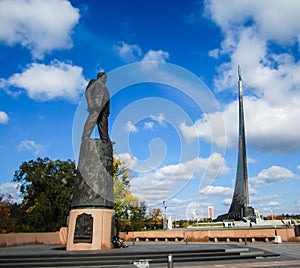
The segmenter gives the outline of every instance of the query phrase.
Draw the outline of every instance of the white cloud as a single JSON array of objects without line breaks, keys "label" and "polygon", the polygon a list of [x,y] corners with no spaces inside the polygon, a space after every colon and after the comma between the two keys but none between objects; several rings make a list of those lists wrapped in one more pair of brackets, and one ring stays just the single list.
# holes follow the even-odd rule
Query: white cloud
[{"label": "white cloud", "polygon": [[209,51],[209,56],[213,58],[218,59],[219,57],[220,52],[219,49],[214,49]]},{"label": "white cloud", "polygon": [[[225,160],[221,154],[219,153],[212,153],[209,158],[201,158],[200,165],[202,167],[197,170],[201,172],[204,171],[205,177],[205,182],[206,183],[202,182],[202,187],[206,186],[208,184],[212,183],[215,179],[216,177],[225,175],[229,172],[230,168],[226,165]],[[203,168],[203,167],[206,167],[205,172]]]},{"label": "white cloud", "polygon": [[199,165],[200,167],[200,161],[203,160],[199,158],[195,158],[195,159],[182,163],[170,165],[165,166],[160,169],[158,175],[164,178],[174,177],[172,178],[179,179],[188,180],[193,178],[194,174],[198,169]]},{"label": "white cloud", "polygon": [[158,114],[160,115],[150,115],[150,118],[155,121],[159,123],[159,125],[164,125],[165,123],[165,118],[163,114]]},{"label": "white cloud", "polygon": [[128,121],[125,126],[125,130],[126,132],[130,132],[134,133],[138,132],[138,128],[130,121]]},{"label": "white cloud", "polygon": [[154,51],[156,50],[149,50],[144,56],[142,60],[143,61],[153,61],[166,62],[167,59],[169,59],[169,53],[161,50]]},{"label": "white cloud", "polygon": [[114,47],[120,57],[124,60],[130,62],[138,61],[141,57],[142,56],[142,52],[141,48],[137,45],[135,44],[131,45],[126,43],[123,41],[116,45]]},{"label": "white cloud", "polygon": [[137,160],[134,156],[133,158],[129,153],[121,153],[123,154],[119,154],[115,156],[115,157],[119,159],[123,165],[127,167],[125,168],[133,169],[137,162]]},{"label": "white cloud", "polygon": [[222,203],[224,206],[228,206],[231,205],[232,201],[232,199],[231,198],[227,198],[223,200]]},{"label": "white cloud", "polygon": [[157,67],[157,63],[156,65],[155,62],[166,62],[167,59],[169,59],[169,53],[165,51],[159,50],[150,50],[144,54],[143,54],[142,50],[139,45],[135,44],[127,44],[126,42],[122,41],[115,45],[114,44],[114,49],[123,60],[129,62],[142,61],[143,65],[142,66],[143,70],[147,70],[152,69]]},{"label": "white cloud", "polygon": [[203,195],[218,196],[229,196],[233,194],[233,189],[229,187],[217,186],[213,186],[209,185],[203,189],[201,189],[199,193]]},{"label": "white cloud", "polygon": [[249,194],[253,195],[258,193],[258,191],[249,185],[248,192],[249,190]]},{"label": "white cloud", "polygon": [[40,154],[43,150],[44,148],[45,147],[40,144],[37,144],[35,141],[31,140],[24,140],[19,144],[18,149],[22,151],[22,150],[29,151],[36,155]]},{"label": "white cloud", "polygon": [[3,111],[0,111],[0,124],[7,124],[9,120],[9,116]]},{"label": "white cloud", "polygon": [[300,7],[299,1],[293,0],[286,1],[285,5],[282,5],[282,0],[263,1],[255,0],[257,1],[249,0],[242,1],[236,0],[231,0],[224,2],[215,0],[206,1],[206,12],[209,13],[212,18],[222,29],[227,35],[229,31],[233,31],[237,28],[245,28],[249,27],[256,28],[257,33],[260,38],[275,40],[281,44],[286,44],[299,38],[299,29],[300,19],[297,12]]},{"label": "white cloud", "polygon": [[255,185],[259,185],[263,184],[270,183],[280,182],[285,180],[294,178],[296,176],[288,169],[283,167],[277,166],[270,166],[272,167],[263,170],[255,177],[249,178],[249,181]]},{"label": "white cloud", "polygon": [[269,195],[271,196],[265,195],[258,197],[251,198],[251,200],[249,201],[253,202],[257,202],[255,203],[269,200],[272,200],[278,198],[278,195],[276,194],[272,195]]},{"label": "white cloud", "polygon": [[199,157],[192,160],[181,163],[175,165],[171,165],[165,166],[159,170],[163,175],[163,177],[175,176],[177,178],[188,179],[192,178],[194,173],[196,172],[201,175],[203,175],[203,179],[202,184],[208,183],[208,182],[213,182],[217,176],[225,175],[229,170],[225,163],[225,161],[221,154],[217,153],[213,153],[207,158],[201,158]]},{"label": "white cloud", "polygon": [[166,62],[167,59],[169,59],[169,53],[161,50],[156,51],[154,50],[149,50],[144,56],[142,60],[141,59],[142,64],[141,67],[142,71],[156,70],[158,67],[158,63],[156,62],[160,62],[162,63]]},{"label": "white cloud", "polygon": [[28,96],[32,99],[40,101],[46,101],[58,98],[76,101],[79,97],[87,83],[82,74],[82,68],[71,64],[57,61],[54,61],[49,65],[35,63],[29,64],[23,72],[12,75],[6,82],[6,86],[16,87],[21,88],[26,90]]},{"label": "white cloud", "polygon": [[[288,105],[285,102],[281,105],[272,105],[263,99],[251,98],[245,98],[244,107],[245,113],[246,135],[248,144],[257,148],[262,151],[275,152],[287,152],[299,149],[297,145],[299,141],[300,129],[295,123],[300,113],[300,108],[298,107],[300,103],[300,99]],[[225,122],[229,122],[229,114],[225,114]],[[233,133],[231,133],[231,137],[234,137]]]},{"label": "white cloud", "polygon": [[268,206],[273,207],[279,207],[280,205],[280,203],[276,201],[272,201],[268,203]]},{"label": "white cloud", "polygon": [[187,140],[198,138],[203,138],[207,140],[210,139],[210,131],[209,124],[206,117],[204,115],[203,117],[195,121],[195,122],[193,125],[189,126],[186,125],[186,122],[181,123],[179,128],[182,132],[184,136]]},{"label": "white cloud", "polygon": [[[227,126],[227,122],[225,121],[226,117],[222,113],[218,112],[203,114],[201,118],[195,121],[193,125],[188,126],[185,122],[181,123],[179,127],[186,140],[191,140],[197,138],[202,138],[208,142],[213,143],[221,147],[225,147],[229,144],[226,145],[227,139],[231,138],[231,133],[236,134],[234,127],[236,126],[231,124],[229,129],[226,129],[226,137],[224,134],[224,125],[221,123],[225,123],[225,127]],[[230,121],[234,121],[235,116],[236,118],[235,112],[229,111],[234,117],[229,117]]]},{"label": "white cloud", "polygon": [[[200,177],[198,189],[204,188],[215,180],[219,176],[221,176],[228,172],[229,168],[226,166],[225,161],[219,153],[213,153],[207,158],[202,158],[198,157],[188,161],[170,165],[166,165],[156,169],[139,174],[139,177],[133,178],[131,181],[131,191],[141,199],[139,200],[145,200],[147,204],[151,206],[159,200],[164,200],[168,199],[175,194],[180,192],[188,181],[195,179],[196,176]],[[136,165],[135,169],[139,169]]]},{"label": "white cloud", "polygon": [[72,47],[71,33],[72,29],[77,23],[80,17],[79,10],[73,7],[69,1],[63,0],[4,0],[0,2],[0,40],[11,46],[18,43],[29,49],[35,58],[43,58],[45,52],[51,51],[55,49],[63,49]]},{"label": "white cloud", "polygon": [[17,188],[19,186],[15,183],[2,183],[4,184],[0,184],[0,194],[6,195],[10,195],[12,198],[12,202],[21,202],[20,194]]},{"label": "white cloud", "polygon": [[144,125],[144,129],[151,129],[151,131],[154,127],[154,122],[145,122]]}]

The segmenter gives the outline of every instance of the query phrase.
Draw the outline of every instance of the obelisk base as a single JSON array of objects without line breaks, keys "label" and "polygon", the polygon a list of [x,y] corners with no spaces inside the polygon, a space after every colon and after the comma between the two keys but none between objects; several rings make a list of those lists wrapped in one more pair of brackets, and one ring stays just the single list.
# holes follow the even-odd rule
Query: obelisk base
[{"label": "obelisk base", "polygon": [[85,208],[81,209],[72,209],[69,214],[68,227],[68,232],[66,248],[68,250],[98,250],[109,249],[113,248],[111,233],[112,225],[112,221],[115,211],[110,209],[100,208],[96,209],[92,208]]}]

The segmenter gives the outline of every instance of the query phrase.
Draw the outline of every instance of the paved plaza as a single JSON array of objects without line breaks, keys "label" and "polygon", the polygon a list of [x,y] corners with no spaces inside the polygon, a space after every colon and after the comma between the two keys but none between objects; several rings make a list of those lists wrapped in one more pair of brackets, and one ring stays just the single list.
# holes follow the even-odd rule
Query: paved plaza
[{"label": "paved plaza", "polygon": [[[248,248],[252,251],[265,251],[267,257],[251,259],[222,260],[214,261],[193,261],[192,259],[186,262],[176,262],[174,259],[173,267],[179,267],[183,268],[192,267],[200,267],[205,268],[212,267],[216,268],[243,267],[300,267],[300,243],[284,243],[280,244],[270,243],[249,243],[246,245],[242,243],[189,243],[147,242],[139,242],[134,244],[128,242],[128,248],[125,248],[106,250],[96,252],[86,251],[66,251],[62,245],[32,245],[13,247],[0,248],[0,257],[11,257],[12,259],[16,256],[24,256],[28,257],[36,255],[47,257],[50,260],[56,256],[65,255],[69,258],[75,257],[80,259],[80,257],[90,253],[95,255],[99,253],[99,256],[103,254],[110,253],[118,255],[128,255],[129,261],[132,256],[137,253],[141,254],[145,253],[145,259],[149,258],[149,267],[167,267],[167,258],[165,264],[151,264],[151,256],[146,254],[160,252],[176,251],[211,250],[221,249],[232,250],[238,249],[242,250]],[[101,267],[103,266],[92,265],[80,266],[73,264],[77,267]],[[119,267],[140,267],[132,265],[125,266],[123,265]],[[65,266],[64,265],[56,266],[54,267],[63,267],[70,266],[70,264]],[[280,255],[274,257],[274,253]],[[43,267],[49,267],[51,266],[43,265]],[[114,265],[113,267],[118,267],[118,265]]]}]

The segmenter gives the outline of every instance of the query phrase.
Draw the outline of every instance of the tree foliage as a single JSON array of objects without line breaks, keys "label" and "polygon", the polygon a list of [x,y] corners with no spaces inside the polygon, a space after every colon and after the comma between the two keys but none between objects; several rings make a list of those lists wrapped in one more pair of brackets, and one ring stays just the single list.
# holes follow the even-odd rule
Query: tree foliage
[{"label": "tree foliage", "polygon": [[131,203],[137,202],[137,198],[133,196],[130,190],[130,186],[129,173],[126,167],[122,164],[120,160],[116,158],[114,158],[113,167],[114,189],[114,204],[115,202],[114,208],[118,213],[120,218],[124,216],[126,219],[128,209]]},{"label": "tree foliage", "polygon": [[145,226],[145,225],[146,206],[144,201],[141,202],[137,201],[133,203],[132,203],[130,207],[131,216],[130,219],[131,230],[138,230],[136,231],[142,230]]},{"label": "tree foliage", "polygon": [[[57,160],[53,161],[48,158],[36,158],[38,159],[22,163],[14,175],[13,181],[18,183],[20,192],[23,197],[22,203],[12,205],[4,211],[8,213],[3,216],[3,219],[10,218],[10,228],[2,228],[5,230],[17,232],[20,231],[24,232],[57,231],[61,227],[67,225],[67,217],[70,210],[71,200],[76,178],[76,172],[75,163],[70,160],[65,161]],[[140,230],[143,228],[146,211],[146,206],[144,202],[140,202],[130,191],[130,175],[126,167],[115,157],[113,165],[114,191],[115,201],[115,209],[119,218],[120,230]],[[2,225],[4,226],[4,219]]]},{"label": "tree foliage", "polygon": [[74,162],[70,160],[65,161],[57,160],[53,161],[48,158],[39,158],[36,160],[31,160],[28,162],[23,162],[18,171],[15,172],[13,181],[18,183],[20,188],[20,192],[23,196],[23,200],[21,204],[21,209],[26,213],[26,217],[23,218],[26,231],[57,231],[60,227],[65,226],[70,207],[71,198],[76,177],[75,166]]},{"label": "tree foliage", "polygon": [[122,163],[118,158],[114,158],[114,167],[113,171],[114,183],[114,195],[115,201],[114,208],[118,214],[119,222],[119,226],[121,231],[142,230],[144,226],[145,217],[146,213],[146,206],[144,202],[140,202],[137,197],[132,194],[130,190],[130,175],[127,168]]},{"label": "tree foliage", "polygon": [[162,212],[161,209],[157,208],[154,208],[149,211],[147,216],[148,220],[148,227],[149,229],[153,229],[162,228],[163,217],[164,217]]},{"label": "tree foliage", "polygon": [[0,196],[0,233],[5,233],[9,232],[10,226],[10,219],[12,207],[12,205],[11,201],[12,197],[9,195],[6,196],[2,194]]}]

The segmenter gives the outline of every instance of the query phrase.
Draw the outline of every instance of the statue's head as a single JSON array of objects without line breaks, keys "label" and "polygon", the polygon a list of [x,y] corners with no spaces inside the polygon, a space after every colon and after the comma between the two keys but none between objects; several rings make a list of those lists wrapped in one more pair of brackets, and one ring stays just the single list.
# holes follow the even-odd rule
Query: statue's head
[{"label": "statue's head", "polygon": [[97,79],[101,79],[102,82],[105,83],[107,79],[107,76],[105,72],[99,72],[97,75]]}]

